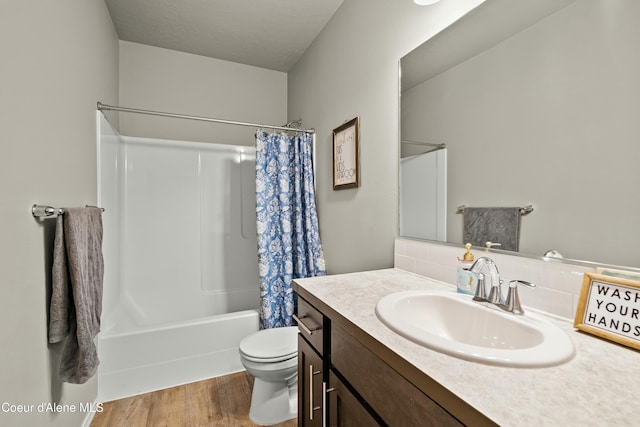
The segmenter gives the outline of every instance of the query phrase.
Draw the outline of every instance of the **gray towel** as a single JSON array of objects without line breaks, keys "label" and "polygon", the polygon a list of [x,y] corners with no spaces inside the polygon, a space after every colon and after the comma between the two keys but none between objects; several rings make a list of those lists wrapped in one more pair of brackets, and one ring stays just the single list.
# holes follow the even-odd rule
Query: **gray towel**
[{"label": "gray towel", "polygon": [[464,207],[464,226],[463,235],[464,243],[470,243],[475,246],[479,246],[484,247],[487,241],[502,244],[495,248],[512,251],[519,251],[519,245],[521,214],[521,209],[517,207],[480,208]]},{"label": "gray towel", "polygon": [[64,342],[59,372],[60,378],[65,382],[81,384],[85,382],[95,374],[99,363],[94,339],[100,330],[100,320],[102,305],[103,272],[104,268],[102,250],[102,212],[100,208],[89,207],[85,208],[64,208],[64,214],[57,218],[54,246],[52,292],[49,323],[49,343]]}]

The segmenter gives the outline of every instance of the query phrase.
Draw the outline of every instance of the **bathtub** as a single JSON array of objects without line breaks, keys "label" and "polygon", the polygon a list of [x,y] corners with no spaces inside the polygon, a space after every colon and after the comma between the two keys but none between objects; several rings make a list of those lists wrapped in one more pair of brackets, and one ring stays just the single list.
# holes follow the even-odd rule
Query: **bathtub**
[{"label": "bathtub", "polygon": [[245,310],[238,312],[145,327],[130,328],[124,332],[113,330],[100,334],[98,343],[101,361],[98,372],[99,391],[98,401],[104,402],[236,372],[244,370],[240,362],[238,347],[240,340],[245,336],[258,330],[258,312],[254,310]]},{"label": "bathtub", "polygon": [[102,402],[241,371],[238,344],[245,336],[258,330],[259,284],[255,211],[255,148],[220,144],[138,138],[119,135],[99,112],[99,203],[103,208],[103,250],[105,262],[101,332],[98,337],[98,397]]}]

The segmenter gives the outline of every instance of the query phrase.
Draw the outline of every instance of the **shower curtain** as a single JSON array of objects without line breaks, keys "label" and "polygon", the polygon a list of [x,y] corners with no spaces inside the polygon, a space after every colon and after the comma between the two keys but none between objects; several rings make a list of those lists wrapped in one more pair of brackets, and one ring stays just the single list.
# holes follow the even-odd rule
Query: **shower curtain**
[{"label": "shower curtain", "polygon": [[317,276],[326,274],[319,233],[314,191],[313,142],[311,135],[307,133],[291,136],[284,134],[270,134],[261,131],[256,133],[256,178],[258,249],[259,272],[261,283],[260,328],[264,329],[294,325],[292,317],[295,311],[297,302],[293,292],[291,283],[292,279]]}]

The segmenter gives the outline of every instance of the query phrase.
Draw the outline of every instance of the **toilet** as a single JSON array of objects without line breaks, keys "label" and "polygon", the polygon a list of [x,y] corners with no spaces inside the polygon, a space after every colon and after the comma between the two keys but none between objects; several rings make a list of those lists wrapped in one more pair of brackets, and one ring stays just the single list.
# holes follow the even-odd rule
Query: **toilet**
[{"label": "toilet", "polygon": [[255,378],[254,382],[249,416],[254,423],[264,425],[276,424],[297,417],[297,372],[298,366],[297,347],[297,338],[298,328],[294,326],[261,330],[245,337],[240,343],[239,347],[241,363],[251,375]]}]

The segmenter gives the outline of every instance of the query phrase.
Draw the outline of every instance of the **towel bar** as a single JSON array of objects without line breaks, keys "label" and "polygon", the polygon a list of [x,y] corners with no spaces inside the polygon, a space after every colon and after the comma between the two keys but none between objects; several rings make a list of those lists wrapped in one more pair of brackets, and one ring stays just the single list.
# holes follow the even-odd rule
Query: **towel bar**
[{"label": "towel bar", "polygon": [[[532,212],[534,209],[532,205],[528,205],[524,207],[519,208],[521,209],[520,210],[521,215],[526,215]],[[462,205],[457,208],[457,212],[458,214],[462,214],[464,213],[465,205]]]},{"label": "towel bar", "polygon": [[[64,208],[55,208],[51,206],[41,205],[34,204],[31,209],[32,215],[36,218],[52,218],[64,214]],[[100,208],[103,212],[104,212],[104,208]]]}]

